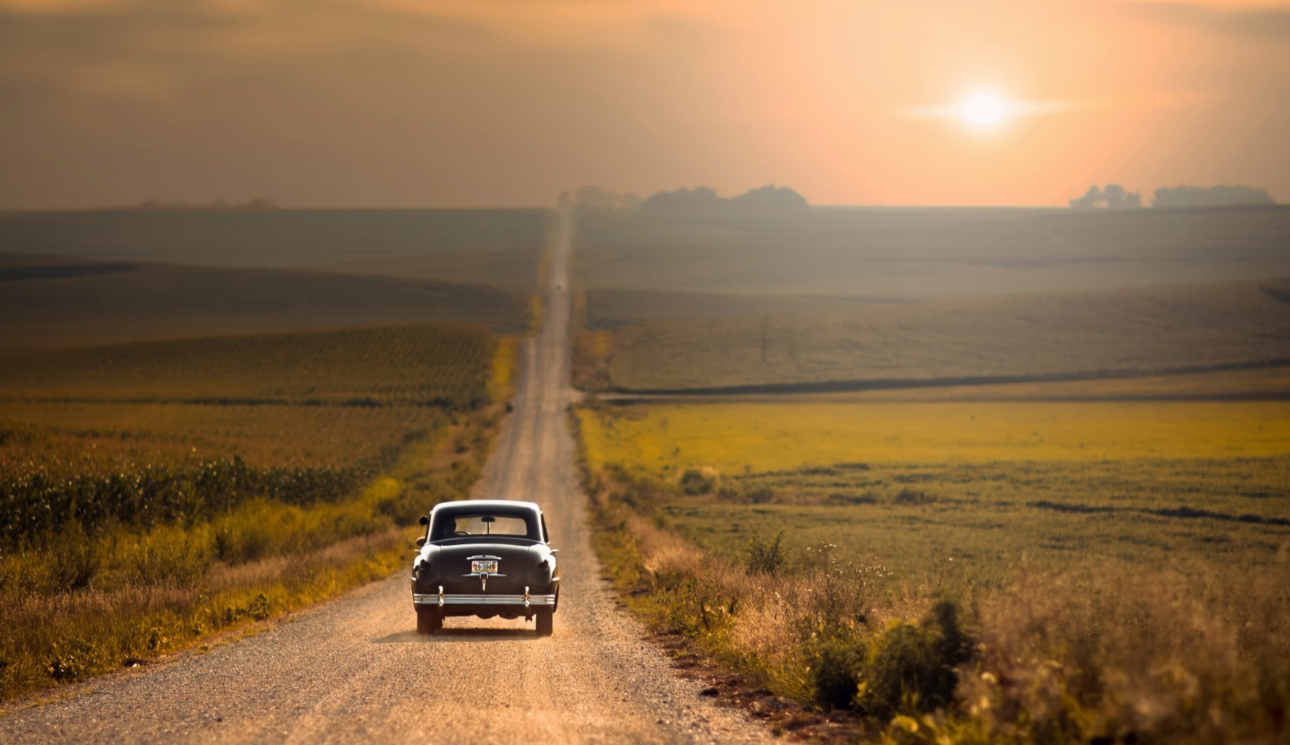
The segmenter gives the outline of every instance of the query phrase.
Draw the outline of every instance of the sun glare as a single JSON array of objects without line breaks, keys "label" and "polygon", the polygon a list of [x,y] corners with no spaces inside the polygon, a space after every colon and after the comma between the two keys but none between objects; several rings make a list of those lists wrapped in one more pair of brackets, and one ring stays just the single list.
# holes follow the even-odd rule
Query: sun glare
[{"label": "sun glare", "polygon": [[997,96],[986,94],[978,94],[967,100],[963,106],[962,115],[967,122],[979,127],[990,127],[995,125],[1002,119],[1004,112],[1004,104]]}]

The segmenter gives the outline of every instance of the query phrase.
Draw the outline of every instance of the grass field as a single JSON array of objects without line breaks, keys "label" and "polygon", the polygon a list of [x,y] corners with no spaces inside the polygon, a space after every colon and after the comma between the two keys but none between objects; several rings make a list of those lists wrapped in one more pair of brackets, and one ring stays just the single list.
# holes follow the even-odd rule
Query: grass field
[{"label": "grass field", "polygon": [[1103,557],[1161,566],[1172,558],[1191,556],[1223,561],[1268,563],[1290,542],[1290,403],[1278,402],[801,402],[781,400],[748,403],[640,404],[580,409],[579,422],[588,467],[676,485],[692,494],[659,507],[658,519],[705,547],[736,558],[756,531],[766,534],[786,530],[786,544],[795,550],[826,540],[850,561],[874,560],[920,582],[945,568],[938,564],[955,556],[959,571],[1000,582],[1025,562],[1048,566]]},{"label": "grass field", "polygon": [[0,698],[95,675],[184,646],[210,635],[313,602],[401,566],[416,518],[436,502],[465,496],[481,471],[511,391],[517,343],[475,326],[421,325],[143,343],[35,353],[11,357],[0,375]]},{"label": "grass field", "polygon": [[1205,458],[1259,458],[1290,454],[1290,403],[1282,402],[890,402],[858,403],[839,401],[801,403],[781,398],[748,403],[646,404],[607,408],[611,415],[582,414],[588,457],[595,468],[614,462],[656,470],[656,475],[685,468],[705,468],[729,477],[847,463],[990,463],[1004,461],[1092,461]]},{"label": "grass field", "polygon": [[23,400],[55,399],[178,402],[384,405],[389,404],[430,404],[468,408],[487,401],[490,372],[498,340],[484,327],[460,325],[409,325],[283,334],[223,337],[105,346],[33,353],[9,358],[0,374],[0,399]]},{"label": "grass field", "polygon": [[543,210],[282,210],[259,211],[237,210],[115,210],[0,214],[0,252],[52,256],[76,256],[91,260],[141,262],[239,268],[322,269],[350,274],[371,274],[501,288],[525,292],[535,290],[538,258],[546,244],[547,213]]},{"label": "grass field", "polygon": [[510,334],[528,327],[529,297],[522,293],[436,281],[348,276],[315,272],[234,268],[212,268],[0,254],[0,353],[37,348],[63,347],[132,341],[425,322],[470,322]]},{"label": "grass field", "polygon": [[[1290,210],[1081,213],[1053,210],[816,210],[794,216],[594,215],[580,221],[580,332],[574,343],[574,381],[594,395],[575,414],[596,522],[595,547],[627,604],[659,633],[742,679],[751,711],[808,737],[899,743],[1271,742],[1284,739],[1290,641],[1290,311],[1285,245]],[[799,703],[805,709],[786,718],[762,698],[767,689]]]},{"label": "grass field", "polygon": [[[800,213],[773,215],[608,213],[580,215],[576,273],[588,290],[759,296],[809,296],[818,298],[923,299],[951,296],[1085,291],[1232,280],[1251,280],[1290,275],[1290,258],[1280,249],[1290,238],[1290,210],[1279,208],[1203,210],[1148,210],[1106,213],[1035,209],[874,208],[816,209]],[[638,320],[627,313],[616,317],[619,322]],[[592,309],[594,319],[611,316]],[[615,313],[632,310],[620,304]]]},{"label": "grass field", "polygon": [[[1245,739],[1273,741],[1283,725],[1290,576],[1290,405],[1282,401],[1033,400],[1042,395],[1136,394],[1127,380],[1008,387],[1011,393],[959,388],[977,400],[894,400],[901,392],[670,402],[592,403],[576,411],[588,486],[596,501],[599,551],[629,605],[659,632],[684,635],[709,659],[815,711],[846,710],[867,738],[902,743],[1225,741],[1238,729]],[[1174,389],[1231,390],[1252,381],[1242,373],[1226,383],[1198,375]],[[807,714],[781,725],[828,733],[824,718]]]},{"label": "grass field", "polygon": [[603,367],[602,384],[619,391],[835,389],[1040,379],[1085,378],[1284,363],[1290,356],[1290,310],[1286,280],[1067,294],[1027,295],[951,300],[909,305],[865,305],[849,309],[769,315],[726,315],[654,321],[615,329],[602,346],[605,358],[580,361],[581,367]]},{"label": "grass field", "polygon": [[[405,434],[423,429],[437,420],[436,414],[419,406],[384,406],[380,407],[157,403],[7,401],[0,404],[0,474],[10,477],[33,471],[33,464],[40,464],[40,470],[64,475],[109,473],[135,465],[185,466],[216,458],[239,458],[254,467],[312,467],[352,464],[375,458],[386,448],[397,445]],[[302,431],[312,433],[302,440]]]}]

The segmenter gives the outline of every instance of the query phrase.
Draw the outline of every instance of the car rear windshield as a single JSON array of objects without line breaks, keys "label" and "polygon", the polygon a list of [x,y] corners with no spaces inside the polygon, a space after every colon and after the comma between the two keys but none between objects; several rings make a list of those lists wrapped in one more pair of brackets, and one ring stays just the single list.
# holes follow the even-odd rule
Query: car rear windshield
[{"label": "car rear windshield", "polygon": [[485,537],[496,537],[540,540],[537,527],[529,516],[525,515],[485,512],[459,512],[451,514],[444,514],[437,516],[432,532],[431,541],[437,541],[458,538]]}]

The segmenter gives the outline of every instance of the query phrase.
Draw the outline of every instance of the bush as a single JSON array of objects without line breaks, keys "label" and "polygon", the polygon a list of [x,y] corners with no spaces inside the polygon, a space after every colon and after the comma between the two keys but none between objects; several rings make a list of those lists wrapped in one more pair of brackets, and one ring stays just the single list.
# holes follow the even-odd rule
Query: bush
[{"label": "bush", "polygon": [[833,639],[819,642],[814,646],[810,671],[814,703],[825,709],[842,709],[851,707],[858,691],[864,668],[867,649],[863,643],[855,640]]},{"label": "bush", "polygon": [[685,494],[692,496],[711,493],[715,487],[716,480],[714,476],[708,475],[697,469],[687,469],[682,475],[679,483]]},{"label": "bush", "polygon": [[908,488],[904,488],[893,497],[893,503],[899,505],[924,505],[933,503],[937,501],[936,496],[923,491]]},{"label": "bush", "polygon": [[747,571],[751,574],[764,574],[773,576],[778,574],[784,569],[787,557],[782,542],[784,531],[780,530],[772,540],[763,540],[759,534],[754,533],[749,542],[748,547]]},{"label": "bush", "polygon": [[873,642],[856,698],[857,707],[866,714],[885,721],[902,712],[929,712],[945,706],[952,700],[957,682],[956,668],[969,660],[973,652],[973,642],[960,626],[956,607],[948,601],[941,601],[921,623],[896,622]]}]

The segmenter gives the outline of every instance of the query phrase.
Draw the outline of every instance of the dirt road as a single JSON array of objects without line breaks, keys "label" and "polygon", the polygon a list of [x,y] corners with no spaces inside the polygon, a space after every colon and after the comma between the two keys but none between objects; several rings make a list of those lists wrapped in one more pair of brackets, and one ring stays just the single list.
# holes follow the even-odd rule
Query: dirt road
[{"label": "dirt road", "polygon": [[510,420],[476,490],[477,497],[531,499],[543,503],[555,544],[561,548],[562,595],[552,638],[536,638],[531,622],[450,618],[441,636],[416,636],[408,580],[403,574],[375,583],[264,633],[199,655],[192,654],[87,684],[68,698],[0,717],[0,743],[343,742],[533,743],[538,742],[727,742],[765,739],[763,730],[737,712],[719,708],[698,695],[700,685],[676,678],[662,653],[641,638],[637,624],[617,609],[600,579],[585,523],[585,502],[574,477],[574,444],[564,417],[568,401],[570,217],[563,216],[549,299],[542,336],[525,344],[523,376]]}]

